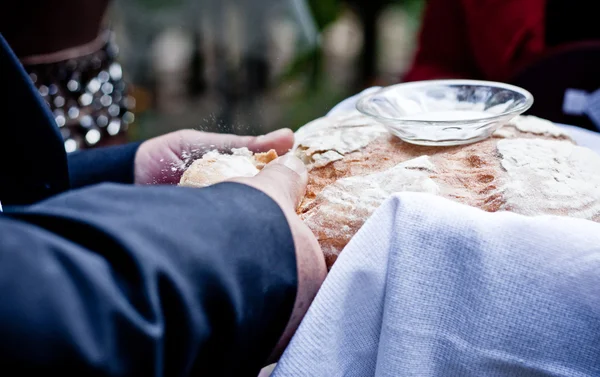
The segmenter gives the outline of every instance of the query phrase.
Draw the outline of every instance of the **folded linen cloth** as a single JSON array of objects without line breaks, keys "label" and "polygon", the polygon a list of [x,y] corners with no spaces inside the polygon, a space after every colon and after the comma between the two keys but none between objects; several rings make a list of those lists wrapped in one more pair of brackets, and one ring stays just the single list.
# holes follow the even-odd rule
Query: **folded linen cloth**
[{"label": "folded linen cloth", "polygon": [[334,376],[591,376],[600,375],[600,224],[580,219],[547,216],[531,218],[511,213],[489,213],[435,196],[418,193],[401,193],[393,196],[381,206],[349,243],[337,261],[274,372],[273,377]]}]

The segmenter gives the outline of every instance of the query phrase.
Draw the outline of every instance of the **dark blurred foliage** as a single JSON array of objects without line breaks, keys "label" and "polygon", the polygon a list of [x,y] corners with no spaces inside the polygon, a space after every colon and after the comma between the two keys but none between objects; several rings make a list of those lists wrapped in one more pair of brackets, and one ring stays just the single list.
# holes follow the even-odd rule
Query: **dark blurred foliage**
[{"label": "dark blurred foliage", "polygon": [[315,22],[320,30],[322,30],[327,26],[336,20],[340,13],[342,9],[342,2],[338,0],[308,0],[308,3],[312,11]]}]

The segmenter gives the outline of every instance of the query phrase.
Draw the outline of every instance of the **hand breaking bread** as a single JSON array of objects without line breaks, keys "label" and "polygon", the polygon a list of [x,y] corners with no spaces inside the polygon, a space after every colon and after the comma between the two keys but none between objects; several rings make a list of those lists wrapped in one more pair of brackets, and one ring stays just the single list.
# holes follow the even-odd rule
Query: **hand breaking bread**
[{"label": "hand breaking bread", "polygon": [[[298,210],[299,215],[314,233],[319,241],[330,269],[344,247],[379,205],[393,193],[406,191],[431,193],[491,212],[510,211],[530,216],[547,214],[582,218],[600,222],[600,156],[586,148],[577,146],[562,129],[548,121],[531,116],[520,116],[500,129],[490,138],[474,144],[449,147],[425,147],[406,143],[388,133],[383,126],[355,111],[317,119],[296,131],[296,144],[293,152],[304,161],[309,170],[309,182],[306,195]],[[237,176],[251,176],[257,174],[261,165],[277,157],[274,153],[254,155],[246,150],[227,155],[211,152],[190,166],[182,178],[181,185],[201,187]]]}]

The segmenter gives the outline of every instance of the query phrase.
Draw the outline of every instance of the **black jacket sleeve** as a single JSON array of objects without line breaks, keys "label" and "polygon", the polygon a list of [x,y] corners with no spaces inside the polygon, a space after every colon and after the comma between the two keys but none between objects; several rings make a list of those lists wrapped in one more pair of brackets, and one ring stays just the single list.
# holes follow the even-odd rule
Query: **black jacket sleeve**
[{"label": "black jacket sleeve", "polygon": [[68,161],[70,183],[72,188],[78,188],[99,183],[107,182],[118,183],[133,183],[134,179],[134,162],[136,153],[140,143],[130,143],[124,145],[84,150],[71,153],[67,155]]},{"label": "black jacket sleeve", "polygon": [[1,35],[2,25],[0,25],[0,201],[6,206],[31,204],[69,189],[69,183],[66,152],[61,134],[47,105],[39,94],[22,66]]},{"label": "black jacket sleeve", "polygon": [[225,183],[199,190],[165,186],[141,187],[113,184],[104,184],[69,192],[32,206],[0,215],[0,365],[17,367],[20,375],[55,372],[62,376],[256,376],[286,326],[295,300],[297,281],[295,252],[290,230],[281,209],[264,193],[240,184]]}]

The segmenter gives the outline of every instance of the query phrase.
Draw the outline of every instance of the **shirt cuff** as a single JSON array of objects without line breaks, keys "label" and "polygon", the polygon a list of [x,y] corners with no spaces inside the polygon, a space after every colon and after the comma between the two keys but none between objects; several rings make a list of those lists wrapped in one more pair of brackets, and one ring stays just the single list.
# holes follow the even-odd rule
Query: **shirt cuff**
[{"label": "shirt cuff", "polygon": [[123,183],[129,184],[134,183],[134,165],[136,153],[141,143],[137,142],[123,145],[86,150],[70,153],[68,157],[69,175],[71,188],[78,188],[104,182]]}]

